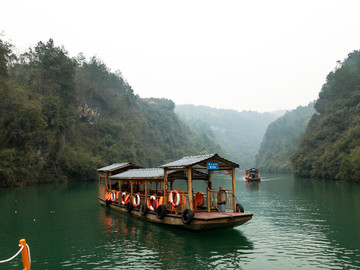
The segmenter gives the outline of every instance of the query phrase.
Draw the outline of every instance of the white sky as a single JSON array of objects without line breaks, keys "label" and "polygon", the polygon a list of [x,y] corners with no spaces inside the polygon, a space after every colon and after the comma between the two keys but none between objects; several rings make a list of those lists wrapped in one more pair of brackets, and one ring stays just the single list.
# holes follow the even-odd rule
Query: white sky
[{"label": "white sky", "polygon": [[328,73],[335,68],[337,60],[344,60],[349,53],[360,48],[360,1],[303,0],[299,1],[279,0],[266,1],[218,0],[214,1],[184,0],[140,0],[70,1],[66,0],[38,1],[1,0],[0,21],[0,29],[5,35],[3,39],[12,41],[21,53],[41,41],[46,42],[49,38],[53,38],[57,47],[63,45],[72,57],[83,51],[86,57],[97,56],[113,71],[120,70],[139,97],[162,97],[171,99],[177,104],[191,104],[239,110],[271,111],[279,109],[293,109],[300,105],[306,105],[317,98]]}]

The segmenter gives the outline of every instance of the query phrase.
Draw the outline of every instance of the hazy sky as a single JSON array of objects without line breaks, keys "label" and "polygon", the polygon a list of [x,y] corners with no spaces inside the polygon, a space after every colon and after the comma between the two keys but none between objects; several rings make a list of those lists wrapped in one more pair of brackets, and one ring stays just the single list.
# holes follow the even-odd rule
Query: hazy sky
[{"label": "hazy sky", "polygon": [[270,111],[280,109],[293,109],[300,105],[306,105],[317,98],[328,73],[335,68],[337,60],[344,60],[349,53],[360,48],[360,1],[333,1],[329,0],[319,1],[277,1],[207,0],[155,1],[149,0],[63,1],[31,1],[1,0],[0,29],[4,34],[3,39],[13,41],[20,54],[40,41],[46,42],[51,37],[57,46],[64,45],[71,57],[83,52],[88,58],[95,55],[104,61],[112,71],[120,70],[139,97],[162,97],[171,99],[177,104],[191,104],[239,110]]}]

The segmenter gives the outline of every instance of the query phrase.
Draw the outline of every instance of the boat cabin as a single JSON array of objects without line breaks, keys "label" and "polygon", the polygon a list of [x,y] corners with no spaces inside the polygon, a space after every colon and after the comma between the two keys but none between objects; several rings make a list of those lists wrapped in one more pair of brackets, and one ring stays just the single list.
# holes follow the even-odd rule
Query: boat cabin
[{"label": "boat cabin", "polygon": [[110,176],[126,171],[130,169],[138,168],[142,168],[129,162],[124,162],[126,163],[114,163],[105,167],[103,167],[97,170],[99,174],[99,197],[104,194],[109,190],[111,190],[111,188],[109,178]]},{"label": "boat cabin", "polygon": [[[183,226],[196,230],[214,228],[220,224],[224,227],[230,227],[244,223],[251,218],[253,214],[246,214],[236,198],[235,169],[240,166],[215,154],[210,155],[190,156],[162,165],[157,168],[133,168],[129,166],[118,166],[118,171],[114,170],[105,177],[105,172],[110,169],[99,169],[99,194],[100,202],[110,207],[130,213],[146,219],[167,224]],[[213,188],[211,179],[214,171],[230,171],[232,189],[228,190],[221,187]],[[196,181],[203,181],[205,188],[200,190],[194,188]],[[229,216],[229,213],[234,213],[234,216]]]},{"label": "boat cabin", "polygon": [[[166,188],[166,195],[170,195],[172,191],[172,185],[174,181],[170,176],[172,172],[179,171],[184,176],[180,179],[176,179],[176,181],[184,181],[187,185],[187,190],[183,191],[184,194],[188,202],[194,202],[184,206],[189,208],[193,211],[199,207],[199,211],[205,208],[207,212],[217,211],[221,204],[221,210],[228,209],[236,212],[236,197],[233,195],[236,194],[235,175],[235,169],[240,166],[237,164],[222,158],[216,154],[212,155],[206,155],[183,157],[182,159],[159,166],[164,169],[164,179],[165,183],[170,183],[170,188]],[[214,171],[231,171],[232,190],[226,190],[220,187],[216,189],[212,187],[211,177]],[[193,182],[198,180],[204,180],[207,186],[205,195],[193,189]],[[198,178],[195,172],[200,170],[204,171],[204,174],[202,178]],[[167,208],[170,208],[167,203]]]},{"label": "boat cabin", "polygon": [[260,181],[261,177],[260,179],[260,174],[259,169],[253,168],[246,170],[246,174],[245,179],[249,181]]}]

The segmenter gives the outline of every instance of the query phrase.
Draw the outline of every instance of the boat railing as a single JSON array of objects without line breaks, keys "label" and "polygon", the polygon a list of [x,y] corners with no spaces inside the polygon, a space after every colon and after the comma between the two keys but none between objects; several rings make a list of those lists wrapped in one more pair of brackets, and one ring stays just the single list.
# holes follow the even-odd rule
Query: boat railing
[{"label": "boat railing", "polygon": [[[190,208],[190,203],[188,193],[187,191],[178,191],[180,200],[178,205],[175,207],[169,202],[169,198],[170,194],[172,191],[167,191],[164,200],[167,200],[166,206],[166,210],[171,213],[177,214],[182,213],[185,209]],[[177,203],[177,199],[174,195],[175,198],[173,198],[173,203],[175,204]]]},{"label": "boat railing", "polygon": [[[196,192],[192,197],[192,201],[189,200],[189,195],[187,191],[178,191],[180,200],[176,207],[169,202],[169,196],[172,191],[167,191],[165,196],[157,194],[151,194],[153,195],[147,194],[147,196],[142,192],[137,193],[140,197],[140,204],[144,204],[148,205],[148,201],[152,195],[156,196],[157,204],[158,206],[161,200],[163,202],[160,204],[166,204],[166,210],[171,213],[176,214],[180,214],[186,209],[190,209],[192,208],[196,211],[218,211],[233,210],[233,193],[231,190],[219,189],[208,189],[208,193],[203,193],[201,200],[197,200]],[[117,191],[118,195],[116,201],[113,203],[121,205],[121,192]],[[133,203],[134,195],[136,194],[131,194],[129,198],[130,202]],[[176,204],[178,199],[177,200],[177,195],[173,197],[173,203]],[[105,189],[101,192],[106,193]]]},{"label": "boat railing", "polygon": [[[167,201],[166,207],[167,211],[177,214],[182,213],[185,209],[189,208],[192,203],[192,208],[196,211],[223,211],[228,210],[233,211],[234,207],[233,206],[233,194],[232,190],[218,189],[209,189],[208,195],[207,193],[202,193],[201,199],[197,200],[197,193],[193,194],[192,201],[189,200],[188,191],[179,191],[180,201],[179,205],[177,207],[173,207],[171,203]],[[164,200],[168,200],[169,196],[171,191],[167,191]]]},{"label": "boat railing", "polygon": [[215,209],[221,211],[228,210],[232,210],[234,209],[233,204],[233,193],[231,190],[219,189],[208,189],[208,191],[209,197],[206,198],[207,202],[207,207],[208,211],[214,210]]},{"label": "boat railing", "polygon": [[143,204],[148,205],[149,203],[150,198],[153,196],[155,197],[156,201],[156,205],[163,204],[163,203],[165,199],[165,198],[162,194],[158,195],[160,194],[154,194],[150,195],[149,193],[146,197],[144,193],[141,193],[139,194],[140,198],[140,204]]}]

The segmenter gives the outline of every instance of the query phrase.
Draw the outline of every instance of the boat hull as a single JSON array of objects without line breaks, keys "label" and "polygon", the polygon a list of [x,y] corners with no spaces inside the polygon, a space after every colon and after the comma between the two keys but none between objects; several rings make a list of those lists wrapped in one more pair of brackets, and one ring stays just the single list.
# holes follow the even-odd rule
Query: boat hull
[{"label": "boat hull", "polygon": [[[238,226],[243,224],[248,221],[252,218],[253,214],[249,213],[218,212],[213,212],[209,213],[205,212],[196,212],[193,221],[189,224],[184,224],[180,215],[167,214],[163,219],[158,219],[154,211],[148,211],[146,215],[144,216],[141,215],[139,209],[133,209],[130,214],[126,212],[126,208],[124,206],[116,204],[111,204],[106,207],[115,210],[142,219],[152,222],[173,226],[193,231],[201,231],[217,229],[224,228],[230,228]],[[103,199],[98,198],[100,203],[103,205],[106,205]]]},{"label": "boat hull", "polygon": [[257,182],[261,181],[261,178],[247,178],[245,179],[249,182]]}]

